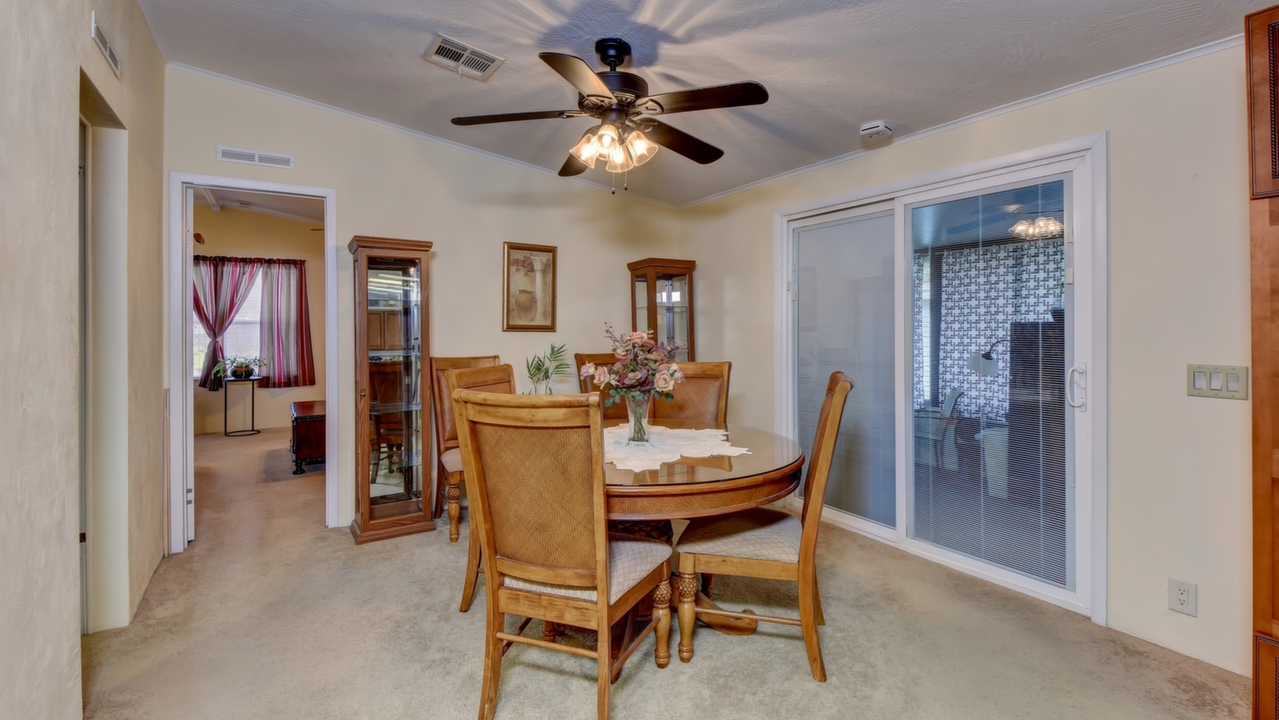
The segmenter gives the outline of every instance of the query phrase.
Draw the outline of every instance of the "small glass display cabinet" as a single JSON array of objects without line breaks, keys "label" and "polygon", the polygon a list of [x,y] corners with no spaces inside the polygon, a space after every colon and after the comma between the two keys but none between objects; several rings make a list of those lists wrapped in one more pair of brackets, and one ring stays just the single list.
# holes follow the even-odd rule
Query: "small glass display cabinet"
[{"label": "small glass display cabinet", "polygon": [[632,330],[653,331],[655,341],[668,344],[680,343],[682,348],[678,355],[680,361],[695,361],[693,286],[693,272],[697,263],[689,260],[649,258],[628,264],[632,279]]},{"label": "small glass display cabinet", "polygon": [[429,465],[422,460],[430,454],[429,426],[423,416],[423,398],[430,396],[430,376],[424,360],[429,357],[427,264],[430,242],[355,236],[348,247],[354,256],[356,345],[356,516],[350,528],[357,544],[435,529],[429,499],[431,495]]}]

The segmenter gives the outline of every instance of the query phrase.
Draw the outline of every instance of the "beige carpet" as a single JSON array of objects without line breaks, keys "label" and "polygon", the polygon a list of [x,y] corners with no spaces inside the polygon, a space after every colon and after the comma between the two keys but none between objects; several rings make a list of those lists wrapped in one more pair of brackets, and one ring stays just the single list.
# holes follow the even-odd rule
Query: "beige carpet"
[{"label": "beige carpet", "polygon": [[[470,614],[457,613],[466,543],[449,544],[445,530],[356,547],[346,529],[325,529],[322,465],[294,477],[284,429],[249,438],[197,437],[197,539],[186,552],[162,561],[132,625],[84,638],[84,693],[88,718],[247,720],[293,718],[474,718],[479,708],[484,590]],[[1188,719],[1248,717],[1249,680],[1089,622],[1084,618],[827,525],[818,552],[826,625],[821,631],[829,682],[813,682],[797,627],[767,626],[752,637],[728,637],[700,627],[693,662],[658,670],[652,662],[652,638],[632,658],[612,692],[614,718],[914,718]],[[518,646],[506,655],[497,718],[594,718],[594,664],[587,659]],[[724,605],[793,610],[796,590],[787,584],[719,578],[714,591]]]}]

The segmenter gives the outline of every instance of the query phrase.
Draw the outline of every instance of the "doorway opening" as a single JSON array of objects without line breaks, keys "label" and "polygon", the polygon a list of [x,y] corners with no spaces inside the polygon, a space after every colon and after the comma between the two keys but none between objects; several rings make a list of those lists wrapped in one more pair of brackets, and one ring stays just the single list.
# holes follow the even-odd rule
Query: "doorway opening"
[{"label": "doorway opening", "polygon": [[336,470],[342,455],[334,423],[326,422],[337,407],[336,235],[333,191],[230,179],[174,175],[171,185],[177,230],[170,246],[171,437],[169,538],[170,552],[179,552],[197,538],[196,509],[205,490],[219,491],[207,497],[215,506],[226,493],[286,492],[310,500],[297,507],[309,515],[302,521],[337,526]]}]

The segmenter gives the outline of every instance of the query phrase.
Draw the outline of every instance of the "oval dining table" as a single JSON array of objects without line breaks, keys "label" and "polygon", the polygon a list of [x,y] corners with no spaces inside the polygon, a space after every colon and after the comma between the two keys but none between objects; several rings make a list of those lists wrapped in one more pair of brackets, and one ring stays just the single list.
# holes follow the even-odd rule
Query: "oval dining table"
[{"label": "oval dining table", "polygon": [[[776,433],[730,423],[726,428],[729,444],[749,449],[750,453],[734,456],[684,457],[651,470],[636,471],[620,469],[605,460],[605,474],[607,515],[610,520],[630,521],[684,519],[724,514],[761,506],[784,498],[798,489],[805,457],[797,442]],[[719,616],[704,616],[698,619],[721,632],[740,635],[754,633],[757,622]],[[659,420],[652,423],[660,428],[695,428],[700,426],[672,420]],[[696,601],[700,607],[719,609],[708,597],[699,593]]]}]

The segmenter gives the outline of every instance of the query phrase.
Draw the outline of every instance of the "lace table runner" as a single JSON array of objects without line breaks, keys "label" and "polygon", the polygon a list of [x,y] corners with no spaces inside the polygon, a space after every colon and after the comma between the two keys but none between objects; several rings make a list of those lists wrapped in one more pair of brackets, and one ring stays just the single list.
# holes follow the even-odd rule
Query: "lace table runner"
[{"label": "lace table runner", "polygon": [[749,449],[731,445],[726,438],[727,431],[715,429],[676,429],[657,426],[649,426],[649,444],[628,445],[627,440],[629,428],[625,425],[604,428],[604,461],[613,463],[619,469],[637,471],[657,469],[664,463],[674,462],[683,457],[735,456],[750,453]]}]

